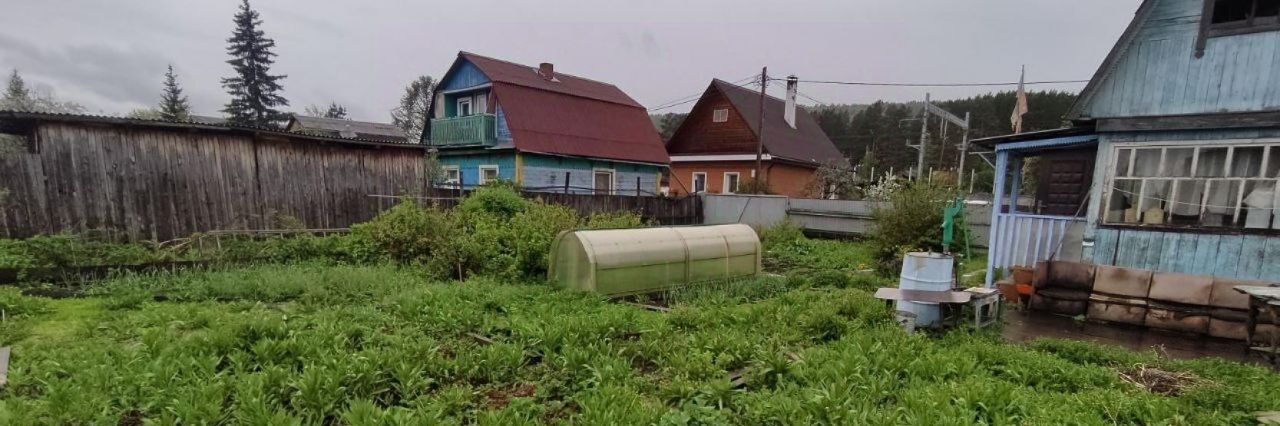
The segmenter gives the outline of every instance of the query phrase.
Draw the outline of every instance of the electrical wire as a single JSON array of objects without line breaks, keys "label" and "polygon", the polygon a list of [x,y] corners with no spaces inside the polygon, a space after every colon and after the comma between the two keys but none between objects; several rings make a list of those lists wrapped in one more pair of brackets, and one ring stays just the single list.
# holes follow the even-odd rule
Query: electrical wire
[{"label": "electrical wire", "polygon": [[[658,111],[675,107],[699,100],[704,92],[698,92],[691,95],[678,98],[677,99],[661,103],[654,107],[647,108],[648,111]],[[754,80],[759,80],[759,74],[755,74],[729,83],[740,86],[744,83]]]},{"label": "electrical wire", "polygon": [[[984,87],[1028,85],[1063,84],[1086,83],[1091,80],[1057,80],[1049,81],[1013,82],[971,83],[912,83],[890,82],[870,82],[848,81],[816,80],[797,80],[797,82],[815,84],[832,84],[841,85],[864,86],[903,87]],[[770,78],[770,80],[777,81],[786,81],[786,78]]]}]

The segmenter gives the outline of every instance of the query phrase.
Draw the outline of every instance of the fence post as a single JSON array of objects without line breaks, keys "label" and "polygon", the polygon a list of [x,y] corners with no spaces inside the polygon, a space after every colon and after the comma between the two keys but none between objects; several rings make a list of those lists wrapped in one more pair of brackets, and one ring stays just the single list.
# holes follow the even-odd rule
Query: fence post
[{"label": "fence post", "polygon": [[641,179],[638,175],[636,178],[636,195],[637,197],[641,196]]},{"label": "fence post", "polygon": [[570,172],[566,171],[565,174],[564,192],[565,194],[569,194],[570,181]]}]

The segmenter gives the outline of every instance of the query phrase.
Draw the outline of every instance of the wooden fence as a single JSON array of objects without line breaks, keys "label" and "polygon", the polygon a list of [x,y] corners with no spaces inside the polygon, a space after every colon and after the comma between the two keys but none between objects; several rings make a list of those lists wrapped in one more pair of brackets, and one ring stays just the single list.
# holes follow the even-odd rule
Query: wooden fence
[{"label": "wooden fence", "polygon": [[[255,132],[224,127],[168,124],[142,125],[95,118],[82,121],[30,121],[23,147],[7,149],[0,160],[0,183],[9,193],[0,208],[0,236],[14,238],[62,232],[105,231],[122,239],[167,240],[203,231],[237,229],[270,229],[280,226],[283,217],[311,228],[340,228],[369,219],[394,202],[366,196],[381,193],[422,193],[423,150],[419,147],[353,143],[269,131]],[[8,121],[8,133],[15,125]]]},{"label": "wooden fence", "polygon": [[[143,121],[103,117],[0,113],[0,133],[22,136],[5,138],[7,146],[0,146],[0,193],[7,193],[0,202],[0,237],[20,238],[53,233],[101,231],[121,240],[167,240],[213,230],[268,230],[282,227],[343,228],[368,220],[396,203],[395,196],[430,194],[423,178],[424,150],[421,146],[352,141],[266,130]],[[661,224],[701,224],[701,201],[696,197],[681,199],[602,195],[556,194],[526,191],[525,195],[572,207],[580,213],[630,211]]]}]

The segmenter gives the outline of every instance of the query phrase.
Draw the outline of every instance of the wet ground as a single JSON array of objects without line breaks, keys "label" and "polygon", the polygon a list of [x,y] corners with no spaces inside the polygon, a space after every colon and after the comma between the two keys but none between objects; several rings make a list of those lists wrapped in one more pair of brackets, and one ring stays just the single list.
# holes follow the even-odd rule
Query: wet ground
[{"label": "wet ground", "polygon": [[1094,323],[1051,314],[1005,311],[1002,336],[1008,341],[1021,342],[1041,337],[1049,337],[1092,342],[1123,347],[1136,351],[1146,351],[1155,350],[1171,358],[1184,359],[1215,357],[1236,361],[1262,363],[1262,358],[1248,356],[1243,342],[1192,335],[1123,325]]}]

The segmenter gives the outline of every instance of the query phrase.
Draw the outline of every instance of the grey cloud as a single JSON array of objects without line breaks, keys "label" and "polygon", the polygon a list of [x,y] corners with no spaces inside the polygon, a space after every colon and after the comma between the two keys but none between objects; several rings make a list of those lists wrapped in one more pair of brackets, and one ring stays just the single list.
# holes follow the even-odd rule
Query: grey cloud
[{"label": "grey cloud", "polygon": [[50,84],[61,89],[75,88],[92,96],[117,104],[152,104],[159,97],[161,76],[168,62],[163,54],[151,51],[138,49],[123,49],[103,44],[90,44],[43,47],[5,34],[0,34],[0,65],[16,68],[28,78]]}]

